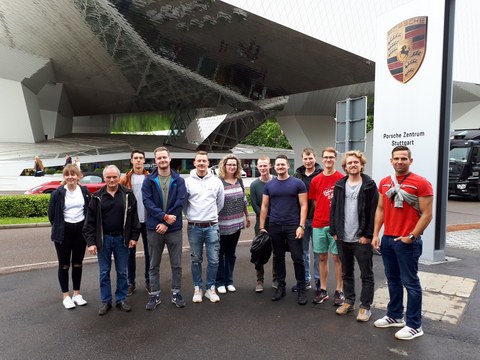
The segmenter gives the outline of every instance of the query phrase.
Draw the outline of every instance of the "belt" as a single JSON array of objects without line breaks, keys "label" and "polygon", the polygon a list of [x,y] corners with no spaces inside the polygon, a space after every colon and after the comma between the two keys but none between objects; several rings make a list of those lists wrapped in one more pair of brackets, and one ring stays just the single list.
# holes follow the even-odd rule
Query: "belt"
[{"label": "belt", "polygon": [[217,222],[188,222],[188,225],[196,226],[197,227],[201,227],[203,228],[212,226],[217,224]]},{"label": "belt", "polygon": [[123,235],[121,231],[111,231],[113,232],[108,232],[104,233],[104,235],[113,236],[118,236]]}]

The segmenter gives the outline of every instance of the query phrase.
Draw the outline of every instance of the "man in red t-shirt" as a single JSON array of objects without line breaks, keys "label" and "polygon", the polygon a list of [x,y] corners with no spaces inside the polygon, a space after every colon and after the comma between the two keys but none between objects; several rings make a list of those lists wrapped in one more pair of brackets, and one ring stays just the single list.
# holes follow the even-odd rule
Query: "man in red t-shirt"
[{"label": "man in red t-shirt", "polygon": [[[394,174],[381,180],[378,187],[380,195],[375,216],[374,236],[371,245],[376,249],[381,249],[390,297],[386,316],[374,322],[375,327],[400,327],[403,328],[394,334],[397,339],[410,340],[423,335],[421,324],[422,292],[418,275],[418,262],[422,252],[422,242],[421,235],[432,219],[433,187],[425,178],[411,172],[409,168],[413,161],[410,149],[405,146],[397,146],[392,151],[392,157],[390,161],[394,169]],[[407,291],[406,322],[403,318],[403,286]],[[380,243],[379,232],[384,225],[384,234]]]},{"label": "man in red t-shirt", "polygon": [[316,291],[313,303],[319,304],[329,299],[327,288],[327,280],[329,271],[328,264],[328,252],[330,251],[333,257],[336,279],[336,289],[334,299],[334,305],[341,306],[344,300],[342,273],[341,263],[334,238],[329,234],[330,214],[330,208],[333,195],[334,184],[345,176],[334,168],[337,154],[335,148],[329,147],[322,150],[322,162],[324,166],[324,170],[318,175],[314,177],[310,185],[309,199],[313,200],[315,209],[312,223],[313,231],[312,239],[313,243],[314,263]]}]

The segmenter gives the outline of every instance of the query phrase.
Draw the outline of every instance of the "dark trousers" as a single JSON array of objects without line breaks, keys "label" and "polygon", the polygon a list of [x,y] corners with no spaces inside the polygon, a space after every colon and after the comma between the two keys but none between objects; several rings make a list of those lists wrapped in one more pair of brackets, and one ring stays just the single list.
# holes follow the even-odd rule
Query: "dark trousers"
[{"label": "dark trousers", "polygon": [[354,275],[355,261],[356,258],[360,271],[360,277],[362,281],[362,288],[360,298],[362,308],[369,309],[373,302],[374,292],[374,281],[372,253],[371,244],[360,244],[359,242],[351,243],[340,241],[336,241],[339,256],[341,260],[343,276],[343,286],[345,297],[345,301],[347,304],[354,305],[356,296],[355,291],[355,279]]},{"label": "dark trousers", "polygon": [[80,291],[80,287],[82,275],[82,264],[84,257],[86,247],[86,243],[82,231],[84,221],[75,224],[69,223],[65,223],[64,240],[60,243],[55,242],[55,246],[59,263],[58,274],[58,279],[63,293],[69,292],[69,268],[72,263],[72,278],[73,290]]},{"label": "dark trousers", "polygon": [[297,286],[300,290],[305,288],[305,272],[303,256],[303,238],[299,239],[295,238],[298,225],[281,225],[270,223],[269,233],[272,239],[272,243],[274,256],[274,262],[278,284],[279,288],[285,288],[286,284],[285,279],[286,275],[285,254],[288,248],[291,254],[291,257],[294,264],[295,277],[297,282]]},{"label": "dark trousers", "polygon": [[[145,269],[144,278],[145,276],[145,283],[148,284],[150,283],[149,277],[150,259],[148,245],[147,231],[145,223],[141,223],[141,234],[143,242],[144,251]],[[128,267],[127,271],[128,275],[128,284],[136,284],[136,247],[127,249],[129,253],[128,256]]]},{"label": "dark trousers", "polygon": [[240,230],[239,230],[233,234],[225,235],[220,235],[220,243],[219,260],[219,264],[216,277],[216,287],[223,286],[233,285],[233,273],[236,260],[236,249],[240,235]]}]

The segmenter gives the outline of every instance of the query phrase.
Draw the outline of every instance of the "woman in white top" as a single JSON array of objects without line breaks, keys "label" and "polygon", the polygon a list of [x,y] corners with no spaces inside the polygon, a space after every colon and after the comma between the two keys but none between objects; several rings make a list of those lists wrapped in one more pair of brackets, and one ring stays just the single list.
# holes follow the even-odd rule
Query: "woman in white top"
[{"label": "woman in white top", "polygon": [[[80,293],[80,286],[82,274],[82,264],[86,248],[86,244],[82,231],[86,213],[91,196],[88,189],[79,185],[79,181],[82,175],[77,166],[68,163],[63,170],[63,181],[61,186],[51,194],[49,208],[49,220],[52,225],[51,240],[54,241],[59,263],[58,274],[59,281],[63,294],[63,304],[66,309],[72,309],[79,305],[79,306],[88,304]],[[71,297],[69,291],[69,274],[70,262],[72,265],[73,296]]]}]

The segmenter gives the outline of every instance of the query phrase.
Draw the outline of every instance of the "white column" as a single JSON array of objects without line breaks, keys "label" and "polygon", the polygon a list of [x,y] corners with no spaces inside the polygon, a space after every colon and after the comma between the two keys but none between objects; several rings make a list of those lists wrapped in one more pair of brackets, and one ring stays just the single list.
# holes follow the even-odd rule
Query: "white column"
[{"label": "white column", "polygon": [[38,94],[38,99],[43,126],[45,130],[45,134],[48,135],[48,139],[70,134],[72,133],[73,121],[73,113],[63,84],[59,83],[47,82]]},{"label": "white column", "polygon": [[329,146],[335,146],[335,122],[333,116],[317,115],[291,115],[287,116],[276,116],[281,128],[295,152],[295,168],[302,166],[302,153],[303,149],[310,147],[314,149],[317,155],[317,162],[322,163],[320,158],[322,149]]},{"label": "white column", "polygon": [[2,120],[2,132],[0,132],[0,142],[22,142],[31,143],[43,141],[45,135],[41,119],[39,105],[35,94],[19,82],[0,78],[0,116]]}]

